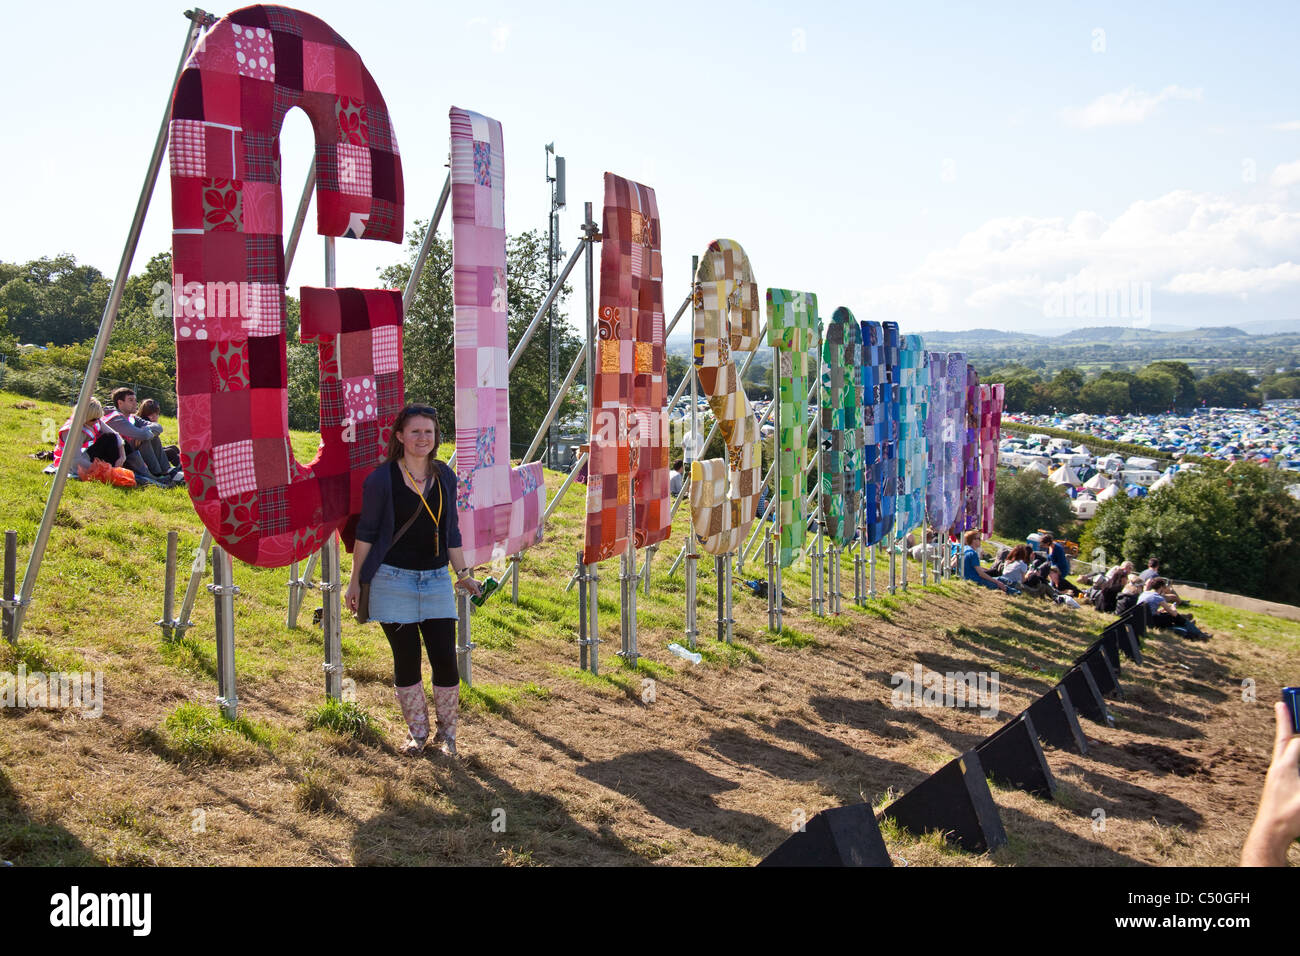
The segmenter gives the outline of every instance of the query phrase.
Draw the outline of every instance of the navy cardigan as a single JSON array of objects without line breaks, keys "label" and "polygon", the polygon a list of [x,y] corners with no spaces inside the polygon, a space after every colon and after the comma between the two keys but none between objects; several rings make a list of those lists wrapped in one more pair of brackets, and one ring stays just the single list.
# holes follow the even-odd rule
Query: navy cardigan
[{"label": "navy cardigan", "polygon": [[[360,582],[365,583],[371,581],[391,546],[396,531],[392,491],[393,471],[399,465],[395,462],[383,462],[364,481],[362,511],[356,531],[356,540],[371,543],[371,548],[361,569]],[[435,472],[442,487],[444,499],[452,505],[444,509],[446,544],[449,549],[462,547],[456,504],[456,476],[446,464],[438,460],[435,464]]]}]

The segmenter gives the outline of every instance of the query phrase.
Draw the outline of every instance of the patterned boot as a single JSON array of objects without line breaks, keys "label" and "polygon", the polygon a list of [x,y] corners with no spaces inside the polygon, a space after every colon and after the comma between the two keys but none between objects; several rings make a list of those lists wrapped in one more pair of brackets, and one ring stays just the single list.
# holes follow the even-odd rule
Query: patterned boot
[{"label": "patterned boot", "polygon": [[448,687],[433,686],[433,690],[437,722],[437,732],[434,742],[440,745],[442,752],[451,756],[456,756],[456,744],[455,740],[458,722],[459,706],[459,684]]},{"label": "patterned boot", "polygon": [[409,734],[401,749],[403,753],[410,755],[419,755],[424,749],[430,732],[427,699],[421,682],[407,687],[395,687],[395,693],[404,717],[408,725]]}]

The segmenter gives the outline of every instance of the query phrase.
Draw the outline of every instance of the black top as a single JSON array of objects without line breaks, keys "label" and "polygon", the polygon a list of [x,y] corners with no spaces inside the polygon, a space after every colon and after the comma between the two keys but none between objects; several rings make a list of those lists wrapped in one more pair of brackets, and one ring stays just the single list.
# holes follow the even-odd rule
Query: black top
[{"label": "black top", "polygon": [[448,565],[447,542],[448,510],[454,511],[455,503],[446,501],[443,482],[434,478],[425,496],[428,506],[440,520],[437,527],[419,496],[406,484],[400,463],[393,463],[391,480],[394,512],[394,534],[415,514],[415,521],[402,537],[391,545],[382,562],[393,567],[411,570],[431,570]]}]

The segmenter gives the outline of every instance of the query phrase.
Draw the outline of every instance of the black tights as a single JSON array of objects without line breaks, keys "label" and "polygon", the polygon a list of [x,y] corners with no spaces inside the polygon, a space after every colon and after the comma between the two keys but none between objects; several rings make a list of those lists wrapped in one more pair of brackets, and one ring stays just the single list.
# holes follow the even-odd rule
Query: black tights
[{"label": "black tights", "polygon": [[407,687],[421,683],[420,643],[422,634],[433,674],[433,685],[440,687],[459,686],[459,678],[454,645],[456,618],[437,618],[409,624],[380,623],[394,654],[394,683],[396,687]]}]

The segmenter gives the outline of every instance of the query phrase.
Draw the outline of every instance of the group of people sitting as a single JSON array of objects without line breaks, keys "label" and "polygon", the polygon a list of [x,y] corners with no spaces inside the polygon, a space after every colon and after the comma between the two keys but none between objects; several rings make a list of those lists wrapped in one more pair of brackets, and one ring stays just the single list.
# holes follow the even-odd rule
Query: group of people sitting
[{"label": "group of people sitting", "polygon": [[1160,575],[1160,559],[1151,558],[1146,569],[1137,574],[1132,562],[1126,561],[1093,578],[1084,596],[1099,612],[1125,614],[1138,605],[1146,607],[1149,622],[1155,627],[1169,629],[1180,635],[1204,640],[1210,637],[1197,626],[1192,615],[1179,613],[1177,605],[1181,599],[1167,578]]},{"label": "group of people sitting", "polygon": [[[162,426],[158,421],[160,410],[158,403],[151,398],[138,403],[134,389],[122,386],[112,393],[110,407],[106,410],[99,400],[92,397],[88,404],[86,419],[80,430],[79,440],[75,440],[75,458],[70,469],[75,477],[82,477],[95,471],[97,462],[105,462],[110,469],[127,469],[136,486],[174,487],[185,483],[176,446],[164,447],[161,440]],[[56,468],[69,447],[68,442],[73,423],[71,415],[60,429],[50,472]]]},{"label": "group of people sitting", "polygon": [[978,530],[965,532],[958,567],[963,579],[1010,594],[1029,594],[1045,597],[1075,608],[1082,607],[1077,599],[1081,598],[1103,613],[1125,614],[1135,606],[1145,606],[1151,626],[1172,630],[1181,636],[1202,640],[1211,637],[1197,626],[1192,615],[1180,613],[1176,608],[1180,599],[1167,578],[1160,576],[1160,561],[1152,557],[1142,574],[1135,573],[1133,563],[1126,561],[1102,574],[1080,578],[1087,588],[1083,593],[1067,579],[1072,567],[1063,545],[1046,533],[1037,540],[1037,550],[1028,543],[1004,550],[989,570],[982,568],[979,550],[982,536]]},{"label": "group of people sitting", "polygon": [[989,570],[983,569],[979,550],[982,536],[977,529],[963,534],[963,546],[959,559],[959,569],[963,579],[1013,595],[1026,594],[1047,598],[1076,607],[1078,590],[1067,578],[1071,568],[1069,558],[1063,546],[1050,535],[1044,535],[1038,540],[1036,548],[1027,543],[1008,549],[1004,548]]}]

